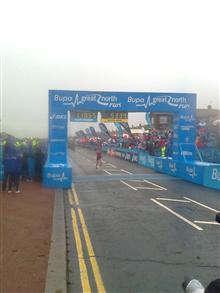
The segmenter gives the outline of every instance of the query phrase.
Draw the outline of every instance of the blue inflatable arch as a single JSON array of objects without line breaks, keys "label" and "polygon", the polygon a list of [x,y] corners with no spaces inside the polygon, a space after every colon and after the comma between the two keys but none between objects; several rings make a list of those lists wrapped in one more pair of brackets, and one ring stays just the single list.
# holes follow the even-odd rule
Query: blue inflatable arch
[{"label": "blue inflatable arch", "polygon": [[196,94],[172,93],[153,93],[149,92],[145,93],[140,92],[117,92],[75,91],[49,90],[49,136],[48,159],[44,169],[43,186],[53,188],[71,188],[72,176],[72,167],[68,161],[68,143],[67,139],[68,115],[68,111],[72,110],[93,111],[116,111],[139,112],[173,112],[173,161],[195,161],[195,145],[196,123]]}]

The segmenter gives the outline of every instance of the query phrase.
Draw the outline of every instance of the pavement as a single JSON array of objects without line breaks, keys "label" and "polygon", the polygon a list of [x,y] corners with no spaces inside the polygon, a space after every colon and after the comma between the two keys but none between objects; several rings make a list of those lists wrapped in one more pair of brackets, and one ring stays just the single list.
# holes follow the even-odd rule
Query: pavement
[{"label": "pavement", "polygon": [[0,287],[2,293],[8,292],[12,293],[23,292],[67,293],[66,264],[67,259],[66,254],[66,242],[64,212],[63,199],[63,189],[43,188],[42,182],[20,182],[19,190],[20,194],[15,194],[14,190],[10,195],[6,190],[1,192],[0,201],[1,211],[1,227],[0,231],[1,255],[1,274]]}]

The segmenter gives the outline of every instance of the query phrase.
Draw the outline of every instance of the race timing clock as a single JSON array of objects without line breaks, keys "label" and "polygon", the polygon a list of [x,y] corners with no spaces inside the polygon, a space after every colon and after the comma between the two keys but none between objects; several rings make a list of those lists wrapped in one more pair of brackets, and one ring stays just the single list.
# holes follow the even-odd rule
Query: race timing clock
[{"label": "race timing clock", "polygon": [[106,112],[101,112],[101,122],[128,122],[128,112],[118,112],[104,111]]},{"label": "race timing clock", "polygon": [[97,112],[93,111],[70,111],[70,121],[73,122],[97,122]]}]

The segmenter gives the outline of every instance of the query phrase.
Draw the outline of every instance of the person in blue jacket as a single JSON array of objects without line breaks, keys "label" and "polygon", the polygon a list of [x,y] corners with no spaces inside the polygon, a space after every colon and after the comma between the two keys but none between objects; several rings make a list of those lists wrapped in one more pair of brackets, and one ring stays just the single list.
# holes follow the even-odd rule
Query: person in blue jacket
[{"label": "person in blue jacket", "polygon": [[9,175],[9,184],[8,193],[12,193],[12,186],[14,182],[15,188],[16,188],[15,193],[20,193],[19,188],[19,184],[21,171],[22,165],[22,155],[21,153],[16,151],[16,147],[15,146],[11,146],[8,151],[8,152],[3,158],[3,164],[5,168],[5,173],[6,171]]}]

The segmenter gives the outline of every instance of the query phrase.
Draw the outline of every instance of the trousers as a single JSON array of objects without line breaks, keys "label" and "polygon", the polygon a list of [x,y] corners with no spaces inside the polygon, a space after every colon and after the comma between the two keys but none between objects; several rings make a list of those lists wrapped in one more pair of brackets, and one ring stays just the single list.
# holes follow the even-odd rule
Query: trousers
[{"label": "trousers", "polygon": [[9,175],[9,190],[12,190],[12,186],[14,182],[14,184],[17,192],[19,187],[20,173],[14,173],[10,172]]}]

